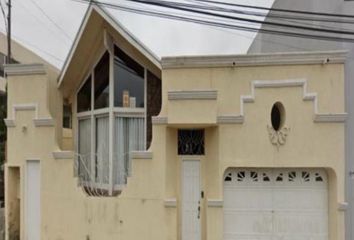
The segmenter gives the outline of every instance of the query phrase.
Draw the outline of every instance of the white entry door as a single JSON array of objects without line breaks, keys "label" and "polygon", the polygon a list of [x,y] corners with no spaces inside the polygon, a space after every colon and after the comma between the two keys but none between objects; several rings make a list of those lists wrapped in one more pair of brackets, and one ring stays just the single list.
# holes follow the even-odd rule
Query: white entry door
[{"label": "white entry door", "polygon": [[328,205],[327,176],[324,170],[296,169],[231,169],[226,174],[224,180],[224,240],[249,240],[253,239],[262,240],[328,240]]},{"label": "white entry door", "polygon": [[25,226],[26,230],[25,237],[26,240],[40,240],[40,164],[38,160],[27,161],[26,181],[25,186],[26,186],[25,191]]},{"label": "white entry door", "polygon": [[182,164],[182,240],[201,240],[200,212],[200,199],[201,195],[200,182],[200,162],[193,160],[185,160]]}]

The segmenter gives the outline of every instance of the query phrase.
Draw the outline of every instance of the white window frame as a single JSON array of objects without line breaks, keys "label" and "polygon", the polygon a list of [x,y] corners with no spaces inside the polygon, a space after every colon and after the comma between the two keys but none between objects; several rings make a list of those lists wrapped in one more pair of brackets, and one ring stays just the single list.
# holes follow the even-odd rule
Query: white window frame
[{"label": "white window frame", "polygon": [[[115,57],[114,50],[108,50],[104,48],[101,51],[98,58],[84,78],[75,94],[76,108],[76,121],[77,125],[76,132],[77,139],[76,152],[79,152],[79,120],[91,118],[91,174],[95,174],[96,139],[96,118],[101,115],[108,115],[109,121],[109,184],[99,183],[88,183],[84,181],[79,182],[83,186],[93,186],[96,188],[104,189],[109,191],[109,195],[112,195],[112,191],[120,191],[127,184],[114,184],[113,173],[114,143],[114,125],[115,117],[140,118],[144,118],[144,148],[146,148],[147,122],[147,68],[137,60],[133,58],[138,64],[144,68],[144,108],[132,108],[114,107],[114,59]],[[107,51],[109,55],[109,107],[105,108],[97,109],[94,108],[95,96],[94,94],[95,78],[94,70],[101,59]],[[77,99],[78,94],[90,75],[91,75],[91,111],[78,112]],[[91,179],[95,179],[93,175]]]}]

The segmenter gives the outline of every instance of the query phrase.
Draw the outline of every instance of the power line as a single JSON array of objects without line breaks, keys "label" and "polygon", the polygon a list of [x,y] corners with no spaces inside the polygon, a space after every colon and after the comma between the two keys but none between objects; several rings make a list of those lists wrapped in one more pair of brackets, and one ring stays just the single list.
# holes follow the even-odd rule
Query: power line
[{"label": "power line", "polygon": [[33,0],[30,0],[36,7],[55,27],[64,34],[67,39],[71,42],[72,42],[72,41],[71,37],[67,34],[65,30],[58,25],[42,8]]},{"label": "power line", "polygon": [[309,11],[293,10],[285,9],[273,8],[269,8],[256,6],[240,4],[230,3],[223,2],[210,0],[194,0],[198,2],[203,2],[216,4],[220,5],[229,6],[239,7],[246,8],[262,10],[277,12],[284,12],[296,14],[309,15],[325,16],[330,17],[334,17],[353,18],[354,20],[354,15],[336,14],[325,12],[313,12]]},{"label": "power line", "polygon": [[125,0],[125,1],[145,4],[150,5],[167,8],[171,9],[178,10],[186,11],[198,14],[207,15],[220,18],[224,18],[228,19],[248,22],[261,24],[280,27],[287,28],[291,28],[304,30],[309,31],[313,31],[339,34],[354,35],[354,31],[338,30],[324,29],[297,25],[293,25],[276,22],[270,22],[258,20],[232,16],[215,13],[206,11],[199,10],[186,7],[182,7],[182,5],[178,3],[174,2],[161,1],[141,0]]},{"label": "power line", "polygon": [[[57,32],[53,31],[53,28],[50,28],[42,19],[38,17],[39,16],[35,14],[30,11],[31,10],[26,7],[26,6],[21,3],[21,1],[17,1],[17,3],[31,15],[40,23],[44,25],[43,26],[51,32],[55,34],[57,34]],[[67,42],[71,44],[72,41],[69,38],[69,42],[67,37],[68,36],[64,35],[63,36]],[[59,32],[62,33],[62,31]]]},{"label": "power line", "polygon": [[[64,60],[59,58],[56,56],[45,50],[44,50],[37,46],[31,43],[30,43],[24,39],[16,35],[13,35],[15,38],[24,43],[45,54],[49,56],[62,63],[63,61],[64,63]],[[0,31],[3,31],[4,33],[4,29],[2,28],[0,28]]]},{"label": "power line", "polygon": [[[114,8],[120,10],[139,14],[143,15],[159,17],[167,19],[177,20],[181,21],[195,23],[210,26],[216,26],[222,28],[233,29],[252,32],[260,32],[270,34],[295,37],[321,40],[332,41],[337,41],[354,42],[354,39],[352,38],[337,37],[328,35],[317,35],[301,33],[294,32],[282,31],[270,29],[261,29],[248,27],[232,24],[228,24],[221,22],[211,21],[207,21],[199,19],[182,17],[177,15],[162,13],[164,12],[152,11],[128,7],[120,5],[105,3],[94,1],[89,1],[92,3],[110,8]],[[75,1],[88,3],[88,0],[73,0]]]},{"label": "power line", "polygon": [[222,12],[226,12],[245,15],[261,17],[273,18],[282,20],[283,19],[289,19],[301,21],[310,21],[336,23],[340,23],[353,24],[354,20],[337,19],[329,18],[321,18],[310,16],[300,16],[288,14],[287,15],[281,14],[275,14],[272,12],[261,12],[242,10],[235,10],[237,9],[219,7],[214,5],[210,5],[204,2],[205,1],[193,0],[186,0],[196,2],[200,4],[203,4],[203,6],[199,5],[195,6],[204,9]]}]

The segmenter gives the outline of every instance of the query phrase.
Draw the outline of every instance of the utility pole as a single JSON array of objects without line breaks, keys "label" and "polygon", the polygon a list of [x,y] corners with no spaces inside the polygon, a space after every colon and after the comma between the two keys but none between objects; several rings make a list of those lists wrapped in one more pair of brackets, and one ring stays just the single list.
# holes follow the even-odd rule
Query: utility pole
[{"label": "utility pole", "polygon": [[7,64],[10,64],[11,62],[11,0],[8,0],[8,4],[7,2],[8,8],[7,25],[8,25],[7,38],[7,43],[8,41],[7,48],[8,46],[7,52],[8,50],[7,57]]}]

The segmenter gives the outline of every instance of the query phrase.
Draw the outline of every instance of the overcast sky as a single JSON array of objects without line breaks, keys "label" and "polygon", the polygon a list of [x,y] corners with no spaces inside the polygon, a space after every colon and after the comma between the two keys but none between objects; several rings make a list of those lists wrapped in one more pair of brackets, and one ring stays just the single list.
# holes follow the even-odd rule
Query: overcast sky
[{"label": "overcast sky", "polygon": [[[229,54],[246,53],[247,50],[254,36],[254,33],[245,32],[206,26],[196,24],[145,16],[113,9],[106,9],[112,15],[158,56],[185,55],[218,54]],[[12,32],[13,38],[51,63],[60,69],[66,57],[74,39],[87,8],[87,4],[82,3],[71,0],[12,0]],[[230,2],[270,7],[274,0],[229,0]],[[0,31],[4,33],[5,29],[4,19],[1,13],[0,24]],[[103,0],[103,2],[111,2],[128,5],[124,0]],[[0,0],[4,6],[5,0]],[[170,10],[162,10],[166,12],[170,12]],[[194,1],[187,1],[190,3]]]}]

